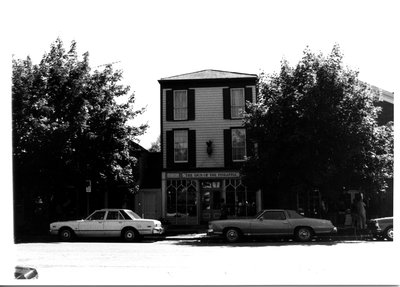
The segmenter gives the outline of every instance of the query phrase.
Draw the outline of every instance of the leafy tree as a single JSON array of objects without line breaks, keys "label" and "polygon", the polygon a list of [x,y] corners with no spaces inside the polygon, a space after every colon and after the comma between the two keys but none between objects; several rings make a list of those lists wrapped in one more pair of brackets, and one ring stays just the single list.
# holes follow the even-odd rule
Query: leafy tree
[{"label": "leafy tree", "polygon": [[159,135],[156,141],[151,143],[151,146],[149,150],[151,152],[160,152],[161,150],[161,140]]},{"label": "leafy tree", "polygon": [[[39,64],[33,64],[29,57],[25,60],[13,59],[12,90],[13,155],[15,195],[16,201],[31,201],[39,196],[48,202],[68,186],[85,191],[85,180],[90,179],[94,188],[100,190],[112,190],[118,186],[135,187],[135,167],[136,159],[134,155],[137,138],[146,131],[147,125],[130,126],[126,123],[145,111],[142,109],[134,110],[135,94],[129,94],[130,87],[120,84],[123,72],[119,70],[114,71],[111,65],[106,65],[104,69],[91,71],[88,52],[83,54],[83,59],[79,59],[76,49],[76,42],[72,42],[69,50],[65,50],[61,40],[57,39],[50,47],[50,52],[45,54]],[[122,104],[115,101],[120,97],[127,98]]]},{"label": "leafy tree", "polygon": [[249,104],[250,111],[245,118],[245,124],[250,139],[258,145],[256,155],[248,159],[243,169],[247,183],[264,191],[264,201],[269,208],[278,205],[296,207],[296,192],[318,189],[328,197],[337,198],[344,187],[348,189],[361,189],[367,192],[385,190],[387,180],[393,176],[393,123],[389,123],[385,126],[378,126],[377,119],[380,109],[376,105],[379,95],[366,84],[358,80],[358,72],[343,66],[341,52],[336,44],[328,56],[313,53],[307,48],[304,52],[303,57],[295,67],[291,67],[283,60],[279,74],[267,75],[261,73],[258,83],[259,100],[254,104]]}]

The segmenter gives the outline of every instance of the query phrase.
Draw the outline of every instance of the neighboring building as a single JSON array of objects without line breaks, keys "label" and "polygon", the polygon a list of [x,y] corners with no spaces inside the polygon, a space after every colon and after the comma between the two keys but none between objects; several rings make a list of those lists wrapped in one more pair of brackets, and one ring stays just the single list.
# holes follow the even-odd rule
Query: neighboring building
[{"label": "neighboring building", "polygon": [[394,93],[392,93],[374,86],[371,88],[378,92],[380,96],[380,100],[377,105],[378,107],[379,105],[382,109],[381,113],[378,118],[378,121],[379,125],[384,125],[390,122],[394,121]]},{"label": "neighboring building", "polygon": [[157,219],[162,217],[161,196],[161,177],[162,157],[160,152],[150,152],[145,150],[141,152],[138,158],[139,168],[139,178],[138,183],[139,189],[137,193],[135,194],[134,211],[142,217],[145,218]]},{"label": "neighboring building", "polygon": [[203,224],[211,220],[219,219],[221,215],[221,207],[226,206],[228,217],[234,218],[252,216],[261,208],[261,192],[248,189],[241,181],[240,168],[246,156],[250,154],[253,145],[246,139],[246,131],[242,125],[242,113],[246,107],[246,101],[255,102],[256,98],[256,87],[257,75],[213,70],[205,70],[196,72],[160,79],[162,171],[161,184],[161,201],[163,217],[172,224]]}]

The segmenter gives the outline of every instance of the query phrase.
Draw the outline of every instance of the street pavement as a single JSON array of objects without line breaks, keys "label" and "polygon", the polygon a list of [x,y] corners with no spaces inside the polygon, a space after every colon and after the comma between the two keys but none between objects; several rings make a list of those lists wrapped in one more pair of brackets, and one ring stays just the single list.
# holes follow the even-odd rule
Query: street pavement
[{"label": "street pavement", "polygon": [[93,284],[172,285],[180,284],[191,285],[205,284],[252,285],[278,284],[282,285],[295,284],[359,284],[363,285],[380,284],[398,284],[394,264],[376,259],[394,253],[395,242],[355,240],[335,241],[327,239],[304,243],[292,241],[266,240],[250,240],[235,244],[228,244],[222,241],[204,238],[205,234],[197,233],[196,234],[174,235],[167,236],[163,240],[147,239],[138,243],[126,243],[113,240],[98,240],[94,241],[84,240],[68,243],[51,242],[15,244],[15,264],[37,268],[39,275],[38,284]]}]

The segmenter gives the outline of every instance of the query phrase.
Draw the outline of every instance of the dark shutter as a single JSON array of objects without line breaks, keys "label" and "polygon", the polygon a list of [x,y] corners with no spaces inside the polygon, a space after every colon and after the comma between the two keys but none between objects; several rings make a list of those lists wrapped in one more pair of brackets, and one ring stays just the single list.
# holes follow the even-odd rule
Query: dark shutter
[{"label": "dark shutter", "polygon": [[232,146],[231,131],[230,129],[226,129],[225,131],[224,129],[224,155],[225,167],[231,167],[232,165]]},{"label": "dark shutter", "polygon": [[189,89],[188,92],[188,120],[195,120],[195,90],[193,89]]},{"label": "dark shutter", "polygon": [[166,131],[166,154],[167,164],[167,168],[173,168],[174,166],[174,132],[172,131]]},{"label": "dark shutter", "polygon": [[195,168],[196,166],[196,131],[194,130],[189,130],[188,133],[188,145],[189,159],[188,157],[189,163],[189,168]]},{"label": "dark shutter", "polygon": [[167,90],[166,93],[166,120],[168,121],[172,121],[174,120],[174,116],[173,91],[171,90]]},{"label": "dark shutter", "polygon": [[253,102],[252,92],[252,88],[250,87],[246,87],[245,90],[245,100],[246,102],[245,111],[248,112],[247,103],[247,101],[252,102]]},{"label": "dark shutter", "polygon": [[231,108],[230,93],[230,89],[228,88],[224,88],[223,91],[223,118],[226,119],[231,119]]}]

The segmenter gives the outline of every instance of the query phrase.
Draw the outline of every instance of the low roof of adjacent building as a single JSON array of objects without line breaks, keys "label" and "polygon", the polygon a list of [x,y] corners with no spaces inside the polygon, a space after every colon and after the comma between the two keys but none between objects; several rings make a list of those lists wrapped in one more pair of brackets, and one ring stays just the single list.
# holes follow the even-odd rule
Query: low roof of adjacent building
[{"label": "low roof of adjacent building", "polygon": [[169,77],[166,77],[159,80],[160,81],[164,81],[185,80],[199,80],[222,79],[232,79],[257,78],[257,75],[255,74],[242,73],[225,71],[208,69],[207,70],[203,70],[195,72],[178,75]]},{"label": "low roof of adjacent building", "polygon": [[382,101],[383,101],[387,102],[391,104],[394,104],[394,93],[392,92],[390,92],[380,88],[373,85],[371,85],[371,88],[379,93],[380,99]]}]

